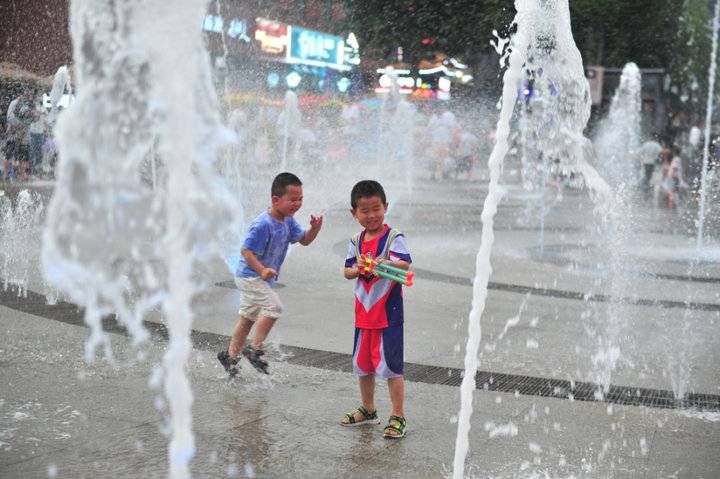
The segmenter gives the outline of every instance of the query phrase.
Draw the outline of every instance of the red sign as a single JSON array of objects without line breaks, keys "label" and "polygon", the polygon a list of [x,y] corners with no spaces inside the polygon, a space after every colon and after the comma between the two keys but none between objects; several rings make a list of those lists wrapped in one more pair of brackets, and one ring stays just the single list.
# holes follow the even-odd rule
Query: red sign
[{"label": "red sign", "polygon": [[286,56],[289,45],[288,25],[280,22],[268,20],[263,18],[256,18],[256,29],[254,37],[257,42],[259,42],[261,51],[266,55],[276,57],[282,57]]}]

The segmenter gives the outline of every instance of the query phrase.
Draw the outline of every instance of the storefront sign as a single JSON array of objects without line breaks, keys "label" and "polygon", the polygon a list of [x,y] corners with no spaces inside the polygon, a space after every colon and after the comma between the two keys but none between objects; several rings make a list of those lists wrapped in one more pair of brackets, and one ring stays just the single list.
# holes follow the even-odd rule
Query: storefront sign
[{"label": "storefront sign", "polygon": [[288,53],[289,39],[288,30],[291,28],[286,24],[261,18],[256,18],[256,29],[254,37],[259,44],[261,51],[265,56],[280,57],[286,57]]},{"label": "storefront sign", "polygon": [[345,41],[344,52],[344,60],[346,64],[355,65],[360,65],[360,57],[359,44],[356,37],[354,33],[350,32],[347,37]]},{"label": "storefront sign", "polygon": [[288,62],[323,67],[327,67],[339,70],[350,70],[349,66],[344,64],[345,45],[341,38],[328,34],[305,29],[298,27],[290,26],[290,50],[288,58]]},{"label": "storefront sign", "polygon": [[203,30],[207,32],[212,32],[222,34],[226,34],[230,38],[247,43],[250,42],[248,21],[240,18],[234,18],[230,21],[226,31],[225,27],[226,23],[224,18],[219,15],[208,14],[203,21]]},{"label": "storefront sign", "polygon": [[223,33],[223,29],[224,21],[222,17],[217,15],[212,15],[208,14],[205,18],[203,24],[203,30],[210,32]]},{"label": "storefront sign", "polygon": [[231,38],[248,43],[250,43],[249,28],[248,21],[244,19],[235,18],[231,20],[231,21],[227,31],[227,35]]}]

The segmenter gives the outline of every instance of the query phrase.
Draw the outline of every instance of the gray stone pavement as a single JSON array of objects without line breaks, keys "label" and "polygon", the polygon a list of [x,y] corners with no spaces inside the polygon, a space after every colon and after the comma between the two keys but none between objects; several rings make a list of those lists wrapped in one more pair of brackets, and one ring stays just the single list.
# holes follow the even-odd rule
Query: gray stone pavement
[{"label": "gray stone pavement", "polygon": [[[229,383],[215,361],[213,351],[196,350],[188,366],[195,397],[193,418],[198,452],[192,470],[197,477],[402,477],[441,477],[448,471],[453,457],[459,388],[410,382],[407,388],[407,414],[411,430],[402,442],[383,440],[380,426],[350,429],[336,425],[343,412],[357,403],[356,381],[349,374],[272,362],[272,375],[266,378],[244,367],[242,380]],[[146,348],[146,360],[134,360],[135,352],[123,336],[113,335],[114,350],[120,364],[116,368],[102,362],[87,365],[81,360],[87,329],[0,308],[4,340],[0,368],[4,385],[0,407],[0,470],[2,477],[52,477],[102,477],[162,477],[167,475],[163,402],[158,391],[147,387],[152,364],[158,361],[166,344],[158,341]],[[475,394],[467,477],[612,477],[617,478],[716,477],[720,467],[717,450],[720,433],[712,415],[675,410],[620,406],[480,391]],[[379,385],[377,406],[383,416],[390,410],[385,386]]]},{"label": "gray stone pavement", "polygon": [[[616,326],[621,359],[611,378],[612,385],[719,395],[720,340],[717,336],[720,308],[716,278],[720,278],[719,262],[710,262],[690,270],[681,253],[693,242],[665,211],[649,212],[638,249],[625,260],[631,266],[623,274],[625,303],[616,304],[606,299],[608,277],[601,267],[604,252],[588,200],[580,193],[567,192],[546,218],[545,256],[538,256],[539,227],[528,206],[533,200],[511,184],[497,217],[492,279],[483,324],[480,369],[500,373],[576,381],[590,381],[596,368],[592,360],[609,320],[609,307],[623,318]],[[290,345],[347,354],[351,349],[353,299],[350,285],[340,274],[347,240],[357,227],[347,211],[345,183],[326,189],[306,181],[306,204],[297,219],[319,211],[326,215],[324,231],[310,248],[293,247],[283,268],[279,293],[285,305],[285,315],[272,332],[271,374],[268,378],[244,369],[241,381],[227,383],[209,348],[196,348],[189,369],[195,397],[193,417],[198,449],[192,472],[199,477],[442,477],[452,468],[460,388],[409,381],[405,406],[411,430],[402,442],[383,441],[380,427],[357,430],[336,425],[343,413],[358,404],[356,381],[351,374],[330,369],[298,366],[283,356]],[[5,385],[0,392],[0,477],[150,477],[167,475],[162,395],[148,386],[148,379],[166,344],[160,338],[145,348],[148,357],[138,360],[126,337],[113,333],[113,343],[122,364],[116,368],[101,362],[87,366],[82,360],[87,329],[0,306],[0,382]],[[467,477],[720,478],[720,412],[630,406],[480,390],[475,393]],[[418,273],[415,287],[406,288],[406,362],[450,368],[462,368],[472,294],[470,279],[474,274],[485,182],[416,183],[413,198],[389,198],[392,208],[386,221],[406,232]],[[195,331],[229,335],[239,300],[237,290],[220,285],[232,277],[220,261],[205,266],[199,278],[207,289],[195,299]],[[389,414],[386,386],[379,385],[378,402],[381,416]],[[322,200],[311,195],[315,187],[326,195]],[[37,277],[29,289],[41,290]]]}]

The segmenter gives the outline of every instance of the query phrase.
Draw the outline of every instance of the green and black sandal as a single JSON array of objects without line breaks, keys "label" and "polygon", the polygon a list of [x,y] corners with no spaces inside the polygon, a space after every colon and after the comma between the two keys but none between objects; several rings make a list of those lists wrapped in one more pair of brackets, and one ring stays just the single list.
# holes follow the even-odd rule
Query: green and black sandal
[{"label": "green and black sandal", "polygon": [[[361,406],[356,409],[358,410],[345,414],[342,422],[341,423],[342,426],[351,427],[369,424],[380,424],[380,419],[378,418],[377,411],[369,412],[365,407]],[[356,420],[355,415],[359,412],[363,416],[361,420]]]},{"label": "green and black sandal", "polygon": [[405,436],[407,430],[407,426],[406,419],[403,417],[392,415],[389,419],[388,423],[384,429],[383,437],[389,439],[399,439]]}]

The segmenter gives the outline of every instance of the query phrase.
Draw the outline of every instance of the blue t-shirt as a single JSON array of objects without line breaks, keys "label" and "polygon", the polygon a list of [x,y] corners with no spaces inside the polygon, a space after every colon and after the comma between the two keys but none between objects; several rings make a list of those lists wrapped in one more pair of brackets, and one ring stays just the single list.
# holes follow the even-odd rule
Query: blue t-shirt
[{"label": "blue t-shirt", "polygon": [[[272,217],[267,210],[256,217],[251,224],[242,247],[252,251],[260,262],[266,267],[273,269],[279,273],[287,252],[289,244],[298,242],[306,232],[292,216],[286,216],[283,222]],[[255,278],[261,276],[250,267],[241,255],[235,276],[247,278]],[[277,278],[273,278],[268,283],[274,283]]]}]

